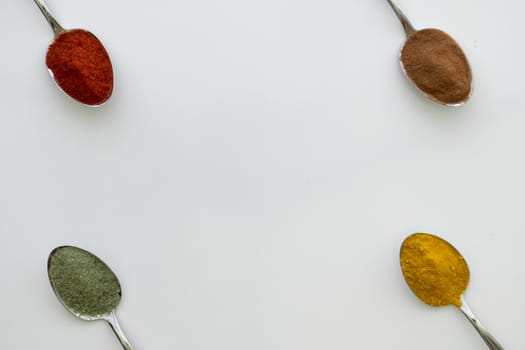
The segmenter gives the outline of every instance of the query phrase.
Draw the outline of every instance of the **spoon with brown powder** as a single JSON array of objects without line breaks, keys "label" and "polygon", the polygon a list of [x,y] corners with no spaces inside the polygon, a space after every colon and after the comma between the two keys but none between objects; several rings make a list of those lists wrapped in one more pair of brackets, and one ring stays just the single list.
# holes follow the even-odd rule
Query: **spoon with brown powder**
[{"label": "spoon with brown powder", "polygon": [[408,79],[420,92],[433,101],[446,106],[459,106],[465,103],[470,97],[472,93],[472,76],[471,69],[465,54],[455,40],[446,33],[438,29],[429,28],[420,30],[416,30],[397,5],[391,0],[387,0],[401,22],[405,31],[407,39],[400,53],[400,61],[402,69]]},{"label": "spoon with brown powder", "polygon": [[111,269],[99,258],[87,251],[73,246],[61,246],[51,252],[48,259],[48,277],[54,292],[63,305],[74,315],[84,320],[105,320],[109,324],[125,350],[134,350],[124,334],[119,324],[115,311],[121,299],[121,289],[119,281]]},{"label": "spoon with brown powder", "polygon": [[62,91],[82,104],[93,107],[103,105],[110,97],[113,90],[113,71],[110,57],[101,42],[90,32],[83,29],[75,29],[67,30],[63,28],[51,14],[43,0],[34,0],[53,30],[55,37],[47,52],[46,63],[50,74]]},{"label": "spoon with brown powder", "polygon": [[400,264],[405,279],[410,288],[419,299],[431,306],[438,306],[453,305],[460,309],[474,327],[491,350],[503,350],[503,348],[478,320],[467,304],[463,296],[469,283],[470,273],[467,263],[460,253],[448,242],[434,235],[425,233],[416,233],[407,237],[402,244],[400,252]]}]

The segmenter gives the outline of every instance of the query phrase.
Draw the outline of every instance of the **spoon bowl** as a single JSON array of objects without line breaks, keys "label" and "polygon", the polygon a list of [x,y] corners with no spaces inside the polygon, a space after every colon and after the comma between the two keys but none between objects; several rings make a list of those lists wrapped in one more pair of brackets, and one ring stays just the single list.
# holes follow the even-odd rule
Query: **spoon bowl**
[{"label": "spoon bowl", "polygon": [[399,58],[402,71],[407,78],[416,89],[432,101],[445,106],[461,106],[469,100],[473,92],[472,83],[472,72],[466,56],[457,42],[446,33],[438,29],[430,28],[416,30],[412,24],[393,0],[387,0],[403,26],[407,38],[399,54]]},{"label": "spoon bowl", "polygon": [[109,324],[125,350],[134,350],[121,328],[115,312],[121,298],[121,289],[120,284],[115,274],[101,259],[89,252],[80,248],[72,246],[62,246],[54,249],[49,255],[47,268],[50,283],[55,294],[65,308],[78,318],[89,321],[98,320],[104,320]]},{"label": "spoon bowl", "polygon": [[34,0],[51,27],[55,37],[46,54],[46,63],[49,73],[60,89],[67,95],[82,104],[92,107],[100,106],[107,102],[113,92],[113,71],[109,55],[100,40],[91,33],[83,29],[75,29],[67,30],[63,28],[51,14],[43,0]]},{"label": "spoon bowl", "polygon": [[464,297],[470,278],[470,270],[464,258],[451,244],[439,237],[428,233],[416,233],[407,237],[402,244],[400,251],[400,263],[403,275],[410,288],[419,299],[431,306],[439,306],[454,305],[460,310],[474,327],[491,350],[503,350],[503,348],[479,321],[466,302]]}]

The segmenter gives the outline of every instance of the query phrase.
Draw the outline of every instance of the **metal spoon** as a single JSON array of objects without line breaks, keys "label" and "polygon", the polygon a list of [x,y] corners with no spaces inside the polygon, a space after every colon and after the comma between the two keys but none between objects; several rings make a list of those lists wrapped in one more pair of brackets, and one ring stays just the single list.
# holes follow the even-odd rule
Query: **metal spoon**
[{"label": "metal spoon", "polygon": [[[402,70],[405,75],[415,88],[427,97],[433,101],[446,106],[459,106],[468,101],[472,94],[472,74],[470,66],[466,57],[459,45],[449,35],[442,31],[437,29],[430,29],[416,30],[408,19],[397,5],[391,0],[387,0],[403,26],[407,38],[400,52],[400,62]],[[412,43],[431,32],[440,39],[434,39],[433,43],[437,44],[441,41],[446,40],[451,45],[443,46],[439,49],[457,53],[458,60],[454,63],[459,65],[463,76],[461,81],[448,70],[440,70],[438,66],[433,67],[432,72],[427,69],[426,71],[419,67],[410,67],[406,66],[403,60],[403,53],[405,48]],[[448,95],[445,97],[443,92],[435,92],[438,88],[442,90],[437,83],[433,88],[428,82],[414,81],[413,70],[420,69],[419,74],[433,74],[434,78],[441,79],[440,83],[446,82],[455,86],[446,93],[451,95],[451,91],[455,91],[454,96]],[[440,54],[440,60],[446,59]],[[420,52],[422,58],[425,52]],[[436,59],[435,55],[432,59]]]},{"label": "metal spoon", "polygon": [[[452,277],[456,271],[463,271],[470,277],[469,269],[465,260],[462,256],[451,244],[437,236],[425,233],[415,233],[406,238],[402,245],[400,253],[400,257],[403,274],[407,283],[416,296],[425,303],[431,306],[455,305],[461,311],[475,328],[490,350],[503,350],[503,348],[481,323],[473,313],[464,298],[464,293],[468,285],[468,278],[463,281],[454,281]],[[428,268],[428,261],[434,258],[428,258],[438,251],[443,254],[448,252],[460,258],[456,263],[448,266],[447,267],[451,272],[446,275],[438,276],[441,282],[447,281],[437,286],[434,283],[435,278],[439,271],[437,268]],[[417,269],[420,273],[417,277],[417,282],[436,293],[445,285],[453,285],[454,289],[448,290],[445,294],[450,294],[451,299],[443,295],[436,295],[432,300],[426,296],[418,295],[418,290],[412,286],[415,282],[416,276],[410,274],[404,267],[404,263],[409,264],[411,270]],[[425,254],[425,259],[412,259],[407,262],[403,262],[403,259],[410,255],[409,249],[417,249],[418,254]],[[428,251],[428,247],[420,246],[417,243],[423,239],[432,244],[432,251]]]},{"label": "metal spoon", "polygon": [[60,246],[51,252],[48,259],[48,277],[54,292],[66,309],[76,316],[84,320],[105,320],[110,326],[125,350],[133,350],[132,346],[122,331],[115,312],[121,298],[121,291],[120,284],[116,276],[104,262],[89,252],[75,246]]},{"label": "metal spoon", "polygon": [[[110,98],[113,88],[113,72],[110,59],[108,54],[101,42],[91,33],[83,29],[77,29],[67,30],[63,28],[51,14],[43,0],[34,0],[53,30],[54,36],[54,41],[50,46],[46,58],[46,64],[48,64],[48,71],[61,90],[70,97],[84,105],[93,107],[102,105]],[[69,46],[67,54],[60,58],[58,67],[50,67],[48,63],[49,56],[54,53],[53,46],[59,40],[64,42]],[[88,68],[84,67],[80,69],[72,63],[79,55],[85,59],[96,57],[100,62],[96,65],[92,65]],[[81,49],[81,45],[78,44],[78,39],[71,39],[72,34],[80,34],[96,49],[91,52],[85,49]],[[62,75],[68,78],[67,84],[61,80]],[[93,82],[99,83],[99,86],[94,85]],[[76,46],[75,50],[70,48]],[[56,77],[55,73],[61,75]]]}]

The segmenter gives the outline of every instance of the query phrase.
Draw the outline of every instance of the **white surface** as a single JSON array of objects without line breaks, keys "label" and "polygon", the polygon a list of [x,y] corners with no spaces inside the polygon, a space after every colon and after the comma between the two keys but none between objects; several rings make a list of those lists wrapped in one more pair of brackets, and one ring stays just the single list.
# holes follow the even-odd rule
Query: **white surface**
[{"label": "white surface", "polygon": [[507,349],[524,349],[523,322],[525,283],[523,206],[525,195],[523,88],[525,53],[523,35],[524,1],[404,0],[399,3],[416,27],[441,27],[458,40],[470,58],[475,78],[475,95],[466,106],[450,110],[423,99],[403,78],[396,59],[405,34],[386,1],[322,1],[286,0],[160,1],[50,0],[48,5],[65,28],[85,27],[102,39],[112,57],[116,76],[115,92],[109,104],[99,109],[88,109],[64,97],[49,79],[43,59],[53,35],[32,0],[4,3],[0,18],[4,33],[0,77],[0,213],[0,289],[0,349],[107,350],[120,349],[116,339],[104,323],[75,320],[56,300],[47,281],[46,256],[55,246],[71,243],[87,249],[102,257],[118,274],[125,292],[119,309],[120,321],[137,349],[249,350],[438,349],[485,349],[484,343],[455,308],[431,309],[415,298],[403,281],[396,256],[403,237],[418,230],[435,233],[454,243],[470,263],[472,278],[466,297],[482,321]]}]

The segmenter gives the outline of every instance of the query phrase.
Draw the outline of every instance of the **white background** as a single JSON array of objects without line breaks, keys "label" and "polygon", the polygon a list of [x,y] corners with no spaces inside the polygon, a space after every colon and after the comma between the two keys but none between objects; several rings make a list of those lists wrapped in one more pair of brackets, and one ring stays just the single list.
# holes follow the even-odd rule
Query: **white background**
[{"label": "white background", "polygon": [[524,349],[525,266],[523,262],[525,177],[524,61],[523,1],[404,0],[399,4],[417,28],[436,27],[446,30],[462,45],[471,63],[475,81],[474,97],[463,107],[452,109],[435,105],[418,94],[403,77],[397,59],[405,33],[385,0],[221,0],[167,1],[49,0],[48,6],[65,28],[88,28],[102,40],[112,57],[116,77],[114,94],[108,105],[95,109],[83,107],[61,94],[49,77],[43,60],[53,34],[32,0],[4,2],[0,17],[3,38],[0,59],[0,276],[0,349],[5,350],[115,350],[120,346],[105,323],[76,320],[58,303],[47,281],[46,256],[56,245],[73,244],[88,249],[106,261],[120,278],[124,292],[118,315],[136,350],[159,349],[210,350],[485,349],[484,343],[455,307],[431,308],[419,301],[405,285],[398,263],[399,245],[408,234],[419,231],[435,233],[452,242],[465,256],[471,268],[471,284],[465,296],[483,323],[507,349]]}]

